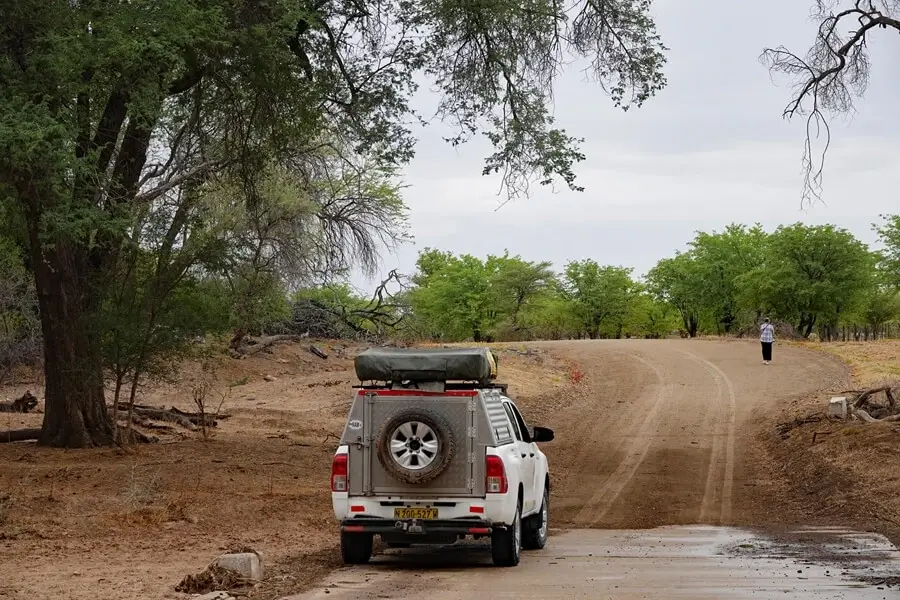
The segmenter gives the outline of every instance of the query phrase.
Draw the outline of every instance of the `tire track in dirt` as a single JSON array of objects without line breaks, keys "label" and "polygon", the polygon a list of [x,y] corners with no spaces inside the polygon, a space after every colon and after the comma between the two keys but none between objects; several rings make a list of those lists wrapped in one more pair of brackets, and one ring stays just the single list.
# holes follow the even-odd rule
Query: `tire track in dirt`
[{"label": "tire track in dirt", "polygon": [[[560,444],[547,449],[566,465],[560,472],[577,474],[579,485],[565,485],[566,475],[562,477],[566,495],[554,505],[569,516],[563,521],[584,526],[589,523],[581,519],[585,504],[595,495],[594,490],[604,485],[624,454],[629,438],[621,433],[635,431],[641,425],[644,390],[644,372],[636,367],[639,365],[647,369],[646,374],[654,374],[649,362],[636,361],[634,352],[610,349],[604,362],[605,368],[625,375],[621,380],[612,381],[605,377],[605,372],[587,372],[585,389],[576,401],[564,409],[559,423],[567,432]],[[619,403],[628,405],[625,411],[615,408]],[[617,413],[611,418],[603,412],[607,409]]]},{"label": "tire track in dirt", "polygon": [[[646,457],[653,440],[651,433],[658,427],[659,413],[671,390],[670,386],[665,383],[666,375],[658,365],[634,353],[628,356],[640,362],[652,370],[656,378],[656,388],[653,392],[650,408],[640,423],[628,449],[624,457],[606,481],[586,503],[576,517],[576,521],[590,523],[593,527],[600,523],[616,500],[631,480]],[[619,448],[625,445],[628,438],[623,436],[619,443]]]},{"label": "tire track in dirt", "polygon": [[580,362],[588,377],[577,401],[563,409],[555,423],[559,445],[547,448],[557,473],[564,472],[555,491],[557,521],[571,527],[650,527],[669,524],[717,524],[731,520],[736,460],[737,398],[735,384],[727,373],[707,358],[718,361],[718,355],[702,352],[709,346],[688,342],[619,341],[562,343],[556,350]]},{"label": "tire track in dirt", "polygon": [[[722,524],[728,522],[731,516],[735,459],[736,407],[736,401],[734,385],[726,373],[713,363],[690,352],[682,350],[682,353],[703,366],[714,378],[718,393],[714,402],[720,414],[724,412],[725,418],[716,420],[710,429],[713,430],[713,445],[707,473],[706,486],[699,514],[699,522],[706,524]],[[719,504],[719,517],[716,523],[711,522],[711,513],[717,500]],[[723,421],[727,427],[724,436],[716,430]],[[723,403],[723,395],[727,395],[727,402]]]}]

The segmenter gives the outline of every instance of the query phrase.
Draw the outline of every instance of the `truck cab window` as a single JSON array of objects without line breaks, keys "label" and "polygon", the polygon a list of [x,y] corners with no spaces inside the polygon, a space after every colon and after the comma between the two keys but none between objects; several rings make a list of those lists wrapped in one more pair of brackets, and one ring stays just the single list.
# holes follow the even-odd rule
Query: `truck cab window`
[{"label": "truck cab window", "polygon": [[523,441],[523,435],[518,422],[512,409],[510,403],[504,401],[503,405],[506,412],[512,424],[514,434],[517,441]]},{"label": "truck cab window", "polygon": [[506,405],[512,410],[517,427],[521,430],[521,439],[527,442],[531,443],[531,436],[525,422],[517,408],[510,403]]}]

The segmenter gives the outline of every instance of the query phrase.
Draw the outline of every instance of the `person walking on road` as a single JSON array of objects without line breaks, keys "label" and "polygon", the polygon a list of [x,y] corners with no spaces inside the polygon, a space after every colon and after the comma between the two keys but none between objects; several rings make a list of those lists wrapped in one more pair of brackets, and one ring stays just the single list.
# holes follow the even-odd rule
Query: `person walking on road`
[{"label": "person walking on road", "polygon": [[774,327],[767,316],[760,327],[760,339],[762,348],[763,364],[766,365],[770,364],[772,359],[772,349],[774,341]]}]

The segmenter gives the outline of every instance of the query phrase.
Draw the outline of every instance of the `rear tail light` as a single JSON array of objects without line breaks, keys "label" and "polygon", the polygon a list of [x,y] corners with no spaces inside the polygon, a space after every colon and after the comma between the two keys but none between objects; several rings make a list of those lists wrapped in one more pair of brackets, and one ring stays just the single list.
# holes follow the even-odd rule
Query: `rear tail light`
[{"label": "rear tail light", "polygon": [[493,455],[487,455],[485,459],[486,470],[485,489],[486,493],[506,493],[508,490],[508,481],[502,460],[499,456]]},{"label": "rear tail light", "polygon": [[348,470],[348,454],[336,454],[333,460],[331,479],[331,490],[334,492],[347,492]]}]

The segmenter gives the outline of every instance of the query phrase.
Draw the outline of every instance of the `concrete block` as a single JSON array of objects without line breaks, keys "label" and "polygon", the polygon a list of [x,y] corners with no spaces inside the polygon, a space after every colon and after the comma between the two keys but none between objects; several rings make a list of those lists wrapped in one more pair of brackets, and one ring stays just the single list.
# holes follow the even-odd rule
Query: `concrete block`
[{"label": "concrete block", "polygon": [[225,554],[218,557],[217,564],[219,567],[233,571],[248,579],[259,580],[263,580],[263,563],[262,558],[259,554],[252,552],[245,553]]},{"label": "concrete block", "polygon": [[830,399],[828,407],[828,414],[832,416],[837,416],[845,420],[847,416],[847,397],[834,397]]}]

